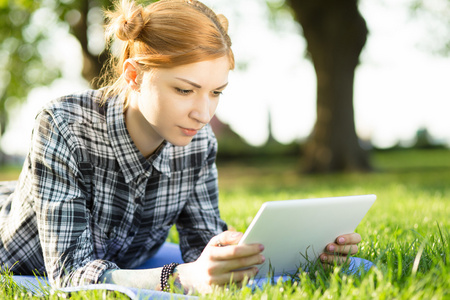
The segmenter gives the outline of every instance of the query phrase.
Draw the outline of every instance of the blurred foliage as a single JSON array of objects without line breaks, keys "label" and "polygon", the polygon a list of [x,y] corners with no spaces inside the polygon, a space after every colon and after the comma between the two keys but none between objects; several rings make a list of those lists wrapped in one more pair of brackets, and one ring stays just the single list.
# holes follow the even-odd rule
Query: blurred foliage
[{"label": "blurred foliage", "polygon": [[411,0],[410,7],[412,13],[412,17],[423,20],[425,24],[426,34],[425,36],[420,37],[421,42],[418,46],[429,52],[440,55],[449,56],[450,54],[450,0]]},{"label": "blurred foliage", "polygon": [[[418,19],[422,19],[426,22],[427,35],[423,37],[423,41],[420,46],[430,52],[446,56],[450,55],[450,0],[410,0],[405,3],[405,9],[410,9],[412,18]],[[286,0],[265,0],[270,13],[270,20],[275,29],[282,29],[284,20],[291,18],[293,13],[292,9],[288,4]],[[305,57],[310,58],[307,52],[305,52]],[[299,30],[302,30],[299,25]]]},{"label": "blurred foliage", "polygon": [[218,138],[218,143],[219,145],[217,157],[217,161],[223,162],[224,161],[249,161],[262,159],[273,160],[279,157],[293,157],[298,158],[301,154],[302,147],[299,143],[295,141],[288,144],[283,144],[276,141],[269,142],[260,146],[251,146],[240,138],[236,139],[226,137],[224,138]]},{"label": "blurred foliage", "polygon": [[[15,106],[23,102],[30,91],[35,87],[49,85],[62,75],[62,69],[59,63],[62,58],[56,57],[52,49],[52,43],[57,37],[56,30],[62,30],[75,36],[80,43],[81,48],[92,56],[94,60],[105,48],[98,49],[89,45],[93,40],[97,46],[99,41],[103,41],[103,18],[100,13],[102,7],[111,7],[111,1],[101,0],[83,0],[79,1],[71,0],[0,0],[0,137],[5,131],[11,110]],[[102,36],[99,36],[99,27]],[[63,52],[56,55],[64,55]],[[82,63],[86,64],[86,58]]]},{"label": "blurred foliage", "polygon": [[21,169],[21,165],[1,165],[0,163],[0,181],[7,181],[14,180],[18,180]]},{"label": "blurred foliage", "polygon": [[10,1],[4,0],[0,2],[0,111],[0,136],[4,133],[8,120],[8,113],[13,106],[23,101],[30,90],[37,86],[47,84],[60,75],[58,69],[48,65],[42,58],[46,47],[46,42],[48,38],[45,28],[40,27],[33,12],[37,11],[38,7],[38,2],[25,0],[17,1]]}]

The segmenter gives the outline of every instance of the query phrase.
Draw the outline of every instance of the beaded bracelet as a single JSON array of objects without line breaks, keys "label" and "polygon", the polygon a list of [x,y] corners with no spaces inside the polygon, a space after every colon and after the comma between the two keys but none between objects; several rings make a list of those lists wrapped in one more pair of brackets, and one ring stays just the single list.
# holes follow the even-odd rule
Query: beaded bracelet
[{"label": "beaded bracelet", "polygon": [[161,289],[162,291],[169,292],[170,290],[170,286],[168,283],[169,276],[173,274],[174,270],[179,264],[180,263],[171,263],[163,266],[161,273],[160,281]]}]

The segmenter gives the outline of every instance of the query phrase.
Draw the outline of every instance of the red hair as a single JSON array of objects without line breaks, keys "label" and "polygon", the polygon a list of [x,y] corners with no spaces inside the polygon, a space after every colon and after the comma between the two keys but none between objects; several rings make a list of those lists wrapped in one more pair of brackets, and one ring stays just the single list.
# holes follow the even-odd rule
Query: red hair
[{"label": "red hair", "polygon": [[144,67],[144,71],[153,68],[168,68],[217,58],[225,56],[229,59],[230,69],[234,69],[234,57],[231,47],[231,41],[227,33],[228,27],[228,20],[222,15],[217,15],[209,8],[201,2],[194,0],[162,0],[144,7],[131,0],[124,0],[116,4],[114,11],[105,12],[109,20],[106,29],[106,37],[111,42],[117,39],[123,41],[122,48],[119,55],[111,59],[109,71],[113,74],[104,74],[111,77],[109,81],[114,83],[109,92],[119,93],[123,88],[122,71],[124,62],[128,59],[132,59]]}]

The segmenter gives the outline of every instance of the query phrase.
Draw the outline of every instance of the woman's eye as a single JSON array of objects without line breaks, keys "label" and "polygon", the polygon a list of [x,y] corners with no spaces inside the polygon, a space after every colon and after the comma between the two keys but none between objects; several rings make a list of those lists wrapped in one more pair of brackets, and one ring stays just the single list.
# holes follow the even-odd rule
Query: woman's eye
[{"label": "woman's eye", "polygon": [[218,97],[224,93],[221,91],[213,91],[213,95],[216,97]]},{"label": "woman's eye", "polygon": [[179,89],[181,88],[175,88],[175,89],[179,94],[183,95],[187,95],[193,92],[193,90]]}]

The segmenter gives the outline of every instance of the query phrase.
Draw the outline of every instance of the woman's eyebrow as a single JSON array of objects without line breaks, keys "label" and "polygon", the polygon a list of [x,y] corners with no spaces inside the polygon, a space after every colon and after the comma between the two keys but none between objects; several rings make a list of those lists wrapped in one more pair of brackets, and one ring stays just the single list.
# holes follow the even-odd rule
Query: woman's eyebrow
[{"label": "woman's eyebrow", "polygon": [[[178,77],[175,78],[179,80],[180,80],[189,84],[197,88],[202,88],[202,86],[187,79],[182,78]],[[225,88],[228,84],[228,82],[223,85],[215,89],[215,90],[219,90]]]},{"label": "woman's eyebrow", "polygon": [[201,85],[198,84],[186,79],[182,78],[176,77],[176,79],[183,81],[197,88],[201,88]]},{"label": "woman's eyebrow", "polygon": [[223,85],[217,88],[216,89],[216,90],[220,90],[225,88],[228,84],[228,82]]}]

